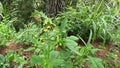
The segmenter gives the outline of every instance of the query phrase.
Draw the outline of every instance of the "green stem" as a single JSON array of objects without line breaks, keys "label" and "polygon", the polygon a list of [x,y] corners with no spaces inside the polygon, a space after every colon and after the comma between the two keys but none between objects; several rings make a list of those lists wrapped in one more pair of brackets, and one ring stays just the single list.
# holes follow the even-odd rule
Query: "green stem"
[{"label": "green stem", "polygon": [[50,68],[49,59],[50,61],[50,45],[48,45],[48,50],[47,54],[48,52],[47,61],[48,65],[47,63],[47,68]]}]

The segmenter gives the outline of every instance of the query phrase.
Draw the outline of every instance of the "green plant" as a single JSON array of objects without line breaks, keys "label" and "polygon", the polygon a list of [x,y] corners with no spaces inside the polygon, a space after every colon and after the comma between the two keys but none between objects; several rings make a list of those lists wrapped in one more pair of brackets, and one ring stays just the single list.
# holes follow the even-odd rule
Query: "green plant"
[{"label": "green plant", "polygon": [[[53,23],[51,19],[46,17],[47,16],[43,16],[43,18],[46,18],[42,21],[44,21],[43,24],[43,31],[42,29],[43,33],[38,37],[39,39],[38,41],[36,37],[36,39],[31,38],[31,40],[34,44],[35,48],[34,51],[35,49],[35,54],[32,56],[30,58],[32,66],[37,65],[39,65],[43,67],[44,68],[48,68],[55,67],[55,68],[63,66],[61,67],[63,67],[67,66],[63,64],[65,63],[70,65],[67,67],[72,66],[69,63],[65,62],[63,58],[61,57],[64,57],[60,55],[60,52],[61,50],[67,47],[68,48],[74,53],[74,52],[78,54],[79,54],[78,50],[79,46],[76,45],[78,44],[74,41],[78,40],[78,38],[73,36],[69,37],[65,37],[68,35],[65,35],[66,31],[65,32],[66,24],[67,20],[63,20],[62,23],[64,23],[60,26],[57,26]],[[57,50],[60,48],[60,51],[58,51]],[[36,53],[38,54],[40,55],[36,55]],[[68,43],[70,42],[73,44]],[[69,60],[68,62],[70,62]]]},{"label": "green plant", "polygon": [[[35,41],[37,42],[31,41],[35,43],[33,44],[38,44],[34,46],[36,47],[35,52],[36,53],[38,53],[41,55],[35,55],[31,56],[31,59],[30,57],[32,65],[40,65],[44,68],[48,68],[55,67],[57,64],[57,66],[61,64],[61,63],[64,61],[56,56],[59,56],[59,52],[58,51],[54,51],[54,47],[59,43],[59,36],[60,36],[58,31],[56,30],[58,30],[56,26],[55,28],[55,24],[52,23],[51,19],[48,18],[44,16],[42,17],[45,18],[43,24],[42,33],[38,38],[40,39]],[[55,65],[53,64],[58,63]],[[40,53],[38,52],[42,52]]]},{"label": "green plant", "polygon": [[[39,50],[38,48],[37,51],[38,49],[38,53],[41,52],[39,56],[35,55],[34,54],[31,58],[31,63],[32,61],[34,66],[35,62],[34,60],[35,58],[37,63],[38,61],[38,65],[43,65],[41,66],[46,68],[53,67],[65,67],[64,63],[65,64],[68,64],[68,67],[72,68],[73,67],[82,67],[82,65],[88,58],[90,62],[95,59],[96,59],[96,63],[97,62],[99,62],[101,63],[97,65],[101,65],[98,67],[103,67],[101,60],[102,59],[95,58],[89,59],[90,56],[93,57],[94,53],[99,49],[94,49],[90,43],[92,39],[92,29],[90,32],[89,38],[87,43],[86,44],[84,40],[83,40],[86,46],[84,47],[77,46],[79,45],[77,44],[78,38],[74,36],[69,36],[68,38],[66,32],[67,22],[70,20],[66,19],[62,19],[61,24],[60,26],[55,26],[53,27],[49,25],[49,22],[53,22],[52,21],[53,20],[47,19],[45,19],[46,21],[42,23],[45,23],[43,30],[45,33],[42,34],[40,38],[42,37],[41,41],[40,43],[42,44],[38,45]],[[68,55],[70,55],[69,57],[67,56],[66,55],[67,59],[66,58],[62,58],[63,56],[59,54],[56,54],[57,57],[54,59],[49,57],[53,54],[51,53],[52,51],[54,55],[54,48],[55,47],[57,46],[57,48],[60,48],[60,52],[58,51],[55,52],[56,53],[60,53],[61,51],[61,50],[65,51],[63,50],[67,51]],[[51,66],[53,65],[49,62],[52,62],[51,59],[56,61],[56,64],[59,62],[61,63],[59,64],[57,65],[59,66],[53,66],[55,65]],[[57,19],[53,21],[54,22],[56,22],[56,20],[60,18],[58,17],[59,18],[55,18]],[[47,28],[48,26],[52,27],[48,29],[49,28]],[[40,60],[37,61],[38,57]],[[57,61],[58,60],[63,60],[61,61]],[[54,29],[56,30],[54,33]],[[43,46],[40,45],[44,44],[43,45]],[[96,67],[97,63],[95,65]],[[52,32],[51,30],[52,28]],[[84,65],[83,67],[85,67]],[[46,26],[47,24],[47,27]],[[42,43],[43,42],[45,43]],[[68,61],[65,61],[66,60]],[[81,61],[78,61],[79,60]],[[41,61],[43,62],[40,62]]]},{"label": "green plant", "polygon": [[87,62],[91,64],[90,68],[104,68],[103,63],[102,65],[102,60],[101,59],[88,56],[88,60],[90,61]]},{"label": "green plant", "polygon": [[[99,39],[99,40],[103,41],[103,45],[108,42],[111,41],[111,32],[112,34],[111,28],[113,31],[113,28],[111,27],[114,23],[113,24],[114,20],[116,9],[108,7],[108,5],[105,5],[105,4],[103,0],[99,3],[101,4],[91,6],[89,5],[82,5],[81,3],[76,5],[76,7],[74,8],[70,7],[67,12],[60,14],[61,15],[57,18],[60,20],[65,19],[69,20],[67,22],[67,30],[68,36],[71,35],[80,36],[86,41],[87,41],[89,37],[90,31],[92,31],[92,42],[94,42],[94,41]],[[103,10],[104,8],[106,10]],[[103,7],[104,4],[105,6]],[[102,7],[103,9],[101,9]]]},{"label": "green plant", "polygon": [[27,64],[27,61],[22,57],[16,54],[14,54],[14,62],[18,63],[20,64],[16,67],[19,68],[23,68],[24,65]]},{"label": "green plant", "polygon": [[6,60],[6,56],[5,58],[4,56],[0,54],[0,67],[3,68],[9,67],[9,64],[7,58]]},{"label": "green plant", "polygon": [[5,22],[0,22],[0,45],[6,45],[8,42],[9,41],[13,38],[14,34],[14,32],[15,32],[13,28],[9,27],[12,25],[10,24],[11,22],[7,23],[9,24],[5,24]]}]

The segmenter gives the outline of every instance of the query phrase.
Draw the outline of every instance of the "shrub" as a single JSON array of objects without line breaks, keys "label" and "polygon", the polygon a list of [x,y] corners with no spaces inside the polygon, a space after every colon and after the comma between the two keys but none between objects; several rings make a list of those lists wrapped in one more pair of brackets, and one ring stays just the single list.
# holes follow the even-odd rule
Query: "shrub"
[{"label": "shrub", "polygon": [[[81,3],[76,5],[76,8],[69,7],[67,10],[67,12],[60,14],[58,18],[61,20],[63,19],[67,19],[68,20],[67,25],[67,29],[68,35],[73,35],[82,37],[83,39],[87,41],[89,37],[90,31],[92,31],[92,41],[94,41],[98,39],[105,42],[104,43],[106,43],[106,42],[112,40],[110,39],[111,37],[111,30],[115,29],[114,28],[113,26],[111,29],[111,25],[112,27],[114,23],[114,19],[116,12],[117,11],[113,8],[110,8],[107,4],[106,7],[103,1],[102,1],[98,4],[100,5],[95,5],[89,6],[91,5],[85,6],[87,5],[82,5]],[[103,6],[104,4],[104,8]]]}]

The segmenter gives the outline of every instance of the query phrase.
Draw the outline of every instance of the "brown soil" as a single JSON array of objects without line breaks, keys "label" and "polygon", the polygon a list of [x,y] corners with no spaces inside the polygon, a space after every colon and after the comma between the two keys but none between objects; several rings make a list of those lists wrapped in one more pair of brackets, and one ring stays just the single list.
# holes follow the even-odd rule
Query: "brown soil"
[{"label": "brown soil", "polygon": [[[30,45],[25,45],[15,44],[14,42],[10,41],[7,46],[5,46],[0,48],[0,54],[4,55],[8,54],[5,52],[8,50],[19,51],[19,49],[26,49],[30,47]],[[29,51],[28,54],[29,55],[30,55]],[[27,55],[27,52],[26,53]],[[24,55],[24,54],[23,53],[23,55]]]},{"label": "brown soil", "polygon": [[[10,41],[7,46],[1,47],[0,50],[0,54],[4,55],[4,57],[7,53],[7,51],[16,51],[14,52],[18,53],[20,49],[26,49],[32,46],[30,45],[21,45],[23,44],[19,45],[21,44],[16,44],[12,41]],[[27,64],[23,67],[26,68],[28,67],[26,66],[29,65],[30,62],[29,61],[29,57],[34,53],[31,51],[26,51],[28,52],[21,51],[22,55],[21,53],[21,57],[22,57],[26,60],[28,61],[28,64]],[[14,65],[19,65],[13,61],[9,64]],[[38,68],[39,68],[39,67],[38,66]]]},{"label": "brown soil", "polygon": [[102,43],[98,42],[94,42],[93,44],[94,48],[99,48],[100,50],[95,53],[95,56],[104,60],[105,58],[106,60],[106,56],[111,53],[115,53],[113,54],[117,55],[117,60],[120,61],[120,51],[116,53],[117,52],[114,52],[110,51],[119,47],[117,47],[111,44],[107,44],[104,46],[103,47],[105,48],[100,49],[100,44]]},{"label": "brown soil", "polygon": [[0,47],[0,54],[5,55],[6,55],[6,47]]},{"label": "brown soil", "polygon": [[118,55],[118,58],[119,62],[120,60],[120,52],[116,54]]},{"label": "brown soil", "polygon": [[[101,41],[95,41],[97,42],[93,42],[92,44],[94,48],[97,48],[101,50],[99,50],[95,53],[95,57],[103,59],[103,60],[106,59],[106,56],[111,53],[113,53],[117,55],[117,60],[120,61],[120,48],[112,44],[107,44],[104,46],[103,47],[105,48],[100,48],[101,46]],[[117,48],[119,48],[119,52],[115,53],[117,52],[114,52],[110,51]],[[85,45],[81,42],[79,42],[77,43],[81,46],[83,46]]]}]

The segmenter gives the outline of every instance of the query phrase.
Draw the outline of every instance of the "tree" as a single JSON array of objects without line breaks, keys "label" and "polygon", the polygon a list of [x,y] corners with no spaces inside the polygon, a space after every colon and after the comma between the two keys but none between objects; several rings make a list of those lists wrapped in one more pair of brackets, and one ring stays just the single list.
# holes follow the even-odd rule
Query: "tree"
[{"label": "tree", "polygon": [[46,13],[48,17],[54,17],[58,15],[56,14],[60,14],[59,13],[64,11],[65,3],[65,1],[63,0],[45,0],[46,8]]},{"label": "tree", "polygon": [[2,16],[3,11],[3,7],[1,1],[0,3],[0,22],[3,18],[3,14]]}]

